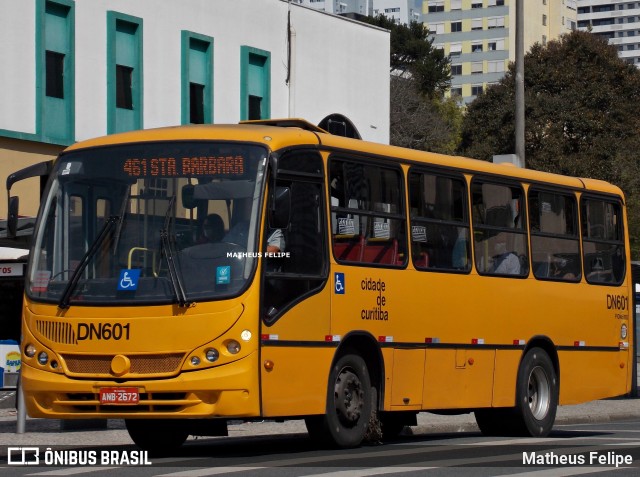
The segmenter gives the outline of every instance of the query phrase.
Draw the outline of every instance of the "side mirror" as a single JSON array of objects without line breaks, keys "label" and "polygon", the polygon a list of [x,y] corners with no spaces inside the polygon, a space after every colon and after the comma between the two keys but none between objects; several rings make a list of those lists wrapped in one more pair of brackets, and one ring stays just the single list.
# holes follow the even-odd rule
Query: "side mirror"
[{"label": "side mirror", "polygon": [[7,238],[16,238],[17,229],[19,206],[19,197],[15,196],[11,196],[9,200],[7,220]]},{"label": "side mirror", "polygon": [[291,207],[291,193],[289,187],[276,187],[272,199],[272,207],[269,208],[269,226],[272,228],[286,229],[289,225],[290,221]]},{"label": "side mirror", "polygon": [[182,187],[181,193],[182,197],[182,202],[183,206],[187,209],[194,209],[197,205],[197,201],[194,197],[195,187],[193,184],[187,184]]}]

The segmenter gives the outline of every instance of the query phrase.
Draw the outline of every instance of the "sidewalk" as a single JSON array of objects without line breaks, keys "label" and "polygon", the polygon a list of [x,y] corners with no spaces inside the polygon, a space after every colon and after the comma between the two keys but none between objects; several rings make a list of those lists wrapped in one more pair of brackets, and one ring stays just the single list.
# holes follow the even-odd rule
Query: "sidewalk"
[{"label": "sidewalk", "polygon": [[[0,445],[48,445],[100,446],[109,445],[128,445],[132,444],[122,420],[108,420],[106,428],[92,429],[62,430],[61,420],[27,419],[26,432],[22,434],[16,434],[17,417],[15,409],[0,409]],[[592,402],[576,405],[559,407],[555,425],[597,422],[606,422],[619,420],[640,419],[640,398],[620,398]],[[453,432],[478,432],[473,413],[454,416],[444,416],[421,412],[418,416],[418,426],[411,428],[414,434],[444,433]],[[229,425],[229,436],[234,437],[275,434],[307,434],[303,420],[295,420],[279,423],[269,421],[250,423],[233,423]]]}]

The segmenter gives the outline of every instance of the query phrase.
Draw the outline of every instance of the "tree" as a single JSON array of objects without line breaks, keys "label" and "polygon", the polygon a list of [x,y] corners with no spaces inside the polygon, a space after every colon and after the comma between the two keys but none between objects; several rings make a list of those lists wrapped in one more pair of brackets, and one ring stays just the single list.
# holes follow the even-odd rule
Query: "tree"
[{"label": "tree", "polygon": [[417,83],[419,92],[427,96],[442,95],[449,88],[451,79],[450,60],[444,53],[442,49],[433,47],[433,41],[423,23],[413,22],[408,25],[401,25],[383,15],[375,17],[364,17],[364,20],[371,24],[390,30],[391,34],[390,45],[391,54],[390,61],[391,72],[395,75],[406,78],[410,77]]},{"label": "tree", "polygon": [[441,49],[433,47],[433,41],[423,23],[413,22],[409,25],[401,25],[381,15],[377,17],[363,17],[362,21],[390,30],[390,143],[402,147],[450,154],[454,152],[459,142],[462,114],[461,110],[455,99],[444,99],[444,94],[450,86],[451,77],[450,60]]},{"label": "tree", "polygon": [[390,91],[390,140],[391,144],[412,149],[425,150],[447,154],[453,154],[459,142],[460,131],[462,120],[461,110],[455,99],[430,98],[420,94],[414,81],[402,77],[392,76]]},{"label": "tree", "polygon": [[[601,38],[588,32],[575,31],[545,45],[535,44],[525,58],[525,155],[528,168],[570,175],[603,179],[621,186],[629,198],[629,203],[639,203],[637,159],[633,158],[638,146],[637,132],[640,125],[640,117],[637,113],[637,105],[640,98],[640,71],[619,58],[616,49]],[[515,99],[515,72],[512,64],[508,72],[498,85],[490,87],[469,106],[463,122],[461,152],[472,157],[488,160],[495,154],[513,153],[514,149]],[[640,223],[640,216],[629,208],[631,227],[636,231]],[[634,238],[634,248],[638,247],[637,234]]]}]

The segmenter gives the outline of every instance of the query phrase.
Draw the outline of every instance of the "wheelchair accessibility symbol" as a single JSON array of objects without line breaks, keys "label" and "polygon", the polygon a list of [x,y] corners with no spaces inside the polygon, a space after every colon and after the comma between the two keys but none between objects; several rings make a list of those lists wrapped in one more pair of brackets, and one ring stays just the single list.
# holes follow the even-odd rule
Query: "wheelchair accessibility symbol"
[{"label": "wheelchair accessibility symbol", "polygon": [[140,269],[124,269],[120,271],[120,276],[117,289],[119,291],[130,291],[137,290],[140,273]]},{"label": "wheelchair accessibility symbol", "polygon": [[345,280],[344,273],[340,273],[336,272],[334,275],[334,281],[335,283],[334,288],[335,294],[345,294]]}]

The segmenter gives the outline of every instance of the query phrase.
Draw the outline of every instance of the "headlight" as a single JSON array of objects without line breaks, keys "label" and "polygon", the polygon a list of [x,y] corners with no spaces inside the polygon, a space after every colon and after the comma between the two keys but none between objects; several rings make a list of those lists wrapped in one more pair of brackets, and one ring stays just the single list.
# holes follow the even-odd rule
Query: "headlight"
[{"label": "headlight", "polygon": [[198,366],[200,363],[200,358],[196,356],[192,356],[190,361],[192,366]]},{"label": "headlight", "polygon": [[622,339],[626,339],[628,334],[627,324],[622,324],[620,334]]},{"label": "headlight", "polygon": [[27,344],[25,347],[24,352],[27,357],[31,358],[36,355],[36,350],[35,346],[31,344]]},{"label": "headlight", "polygon": [[206,350],[205,356],[208,361],[213,363],[213,362],[217,361],[219,357],[219,352],[215,349],[211,348]]},{"label": "headlight", "polygon": [[48,362],[48,356],[46,352],[43,351],[38,354],[38,360],[39,364],[44,365]]},{"label": "headlight", "polygon": [[229,340],[226,344],[227,351],[231,354],[235,354],[239,353],[241,348],[240,343],[235,340]]}]

